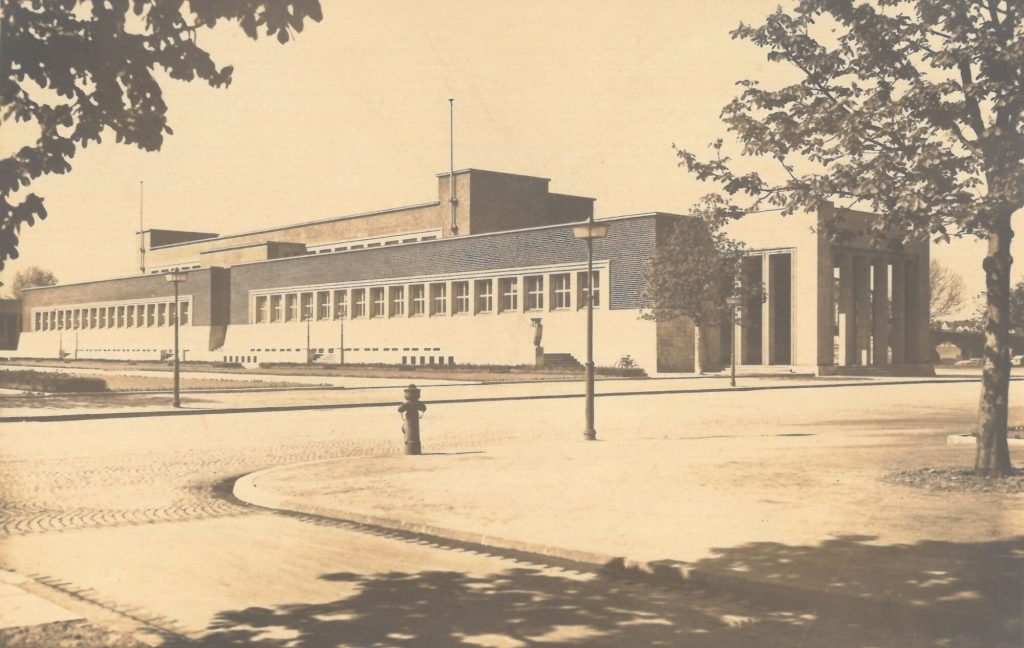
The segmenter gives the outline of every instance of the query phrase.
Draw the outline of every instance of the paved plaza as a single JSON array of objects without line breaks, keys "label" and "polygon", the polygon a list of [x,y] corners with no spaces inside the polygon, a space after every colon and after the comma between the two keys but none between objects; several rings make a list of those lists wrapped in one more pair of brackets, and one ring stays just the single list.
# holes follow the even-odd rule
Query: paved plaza
[{"label": "paved plaza", "polygon": [[[424,388],[423,457],[403,457],[396,389],[351,388],[333,392],[281,392],[272,403],[330,408],[5,423],[0,448],[3,473],[0,565],[21,588],[65,611],[155,645],[381,646],[676,645],[714,646],[1015,645],[1013,608],[1019,609],[1021,568],[1024,496],[999,493],[935,493],[884,482],[885,475],[903,468],[970,466],[972,448],[945,444],[947,435],[970,430],[977,403],[978,382],[747,378],[734,393],[714,379],[601,382],[597,404],[599,442],[584,443],[578,384],[471,385]],[[896,605],[890,613],[845,603],[842,593],[870,600],[910,600],[923,614]],[[972,613],[1002,614],[996,625],[970,627]],[[748,575],[702,583],[679,575]],[[231,497],[239,478],[241,498],[286,510],[272,511]],[[1024,408],[1012,404],[1011,424],[1024,423]],[[1010,403],[1020,403],[1021,383],[1013,382]],[[250,394],[252,408],[268,395]],[[885,582],[886,569],[901,578]]]}]

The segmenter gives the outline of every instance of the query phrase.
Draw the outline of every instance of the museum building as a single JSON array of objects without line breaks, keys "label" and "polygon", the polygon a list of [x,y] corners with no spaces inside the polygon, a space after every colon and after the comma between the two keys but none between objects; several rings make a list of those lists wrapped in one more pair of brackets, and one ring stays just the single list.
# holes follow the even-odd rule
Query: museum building
[{"label": "museum building", "polygon": [[[144,272],[134,276],[25,290],[20,309],[21,332],[8,356],[163,360],[173,353],[174,289],[177,285],[182,359],[245,363],[278,362],[536,365],[585,359],[586,298],[594,291],[595,364],[609,367],[627,356],[649,373],[694,371],[694,327],[686,318],[657,322],[643,319],[644,267],[681,215],[648,213],[599,219],[607,227],[607,237],[593,240],[593,273],[587,274],[587,242],[574,237],[573,227],[592,218],[594,199],[550,192],[545,178],[469,169],[438,175],[438,201],[236,234],[150,229],[141,233]],[[924,242],[887,252],[855,238],[836,244],[817,227],[831,206],[818,213],[780,218],[746,241],[753,249],[744,260],[744,280],[763,284],[767,297],[742,305],[734,331],[729,324],[704,332],[706,367],[728,365],[734,339],[737,364],[822,373],[869,367],[912,371],[928,364],[928,243]],[[851,228],[869,215],[844,211]]]}]

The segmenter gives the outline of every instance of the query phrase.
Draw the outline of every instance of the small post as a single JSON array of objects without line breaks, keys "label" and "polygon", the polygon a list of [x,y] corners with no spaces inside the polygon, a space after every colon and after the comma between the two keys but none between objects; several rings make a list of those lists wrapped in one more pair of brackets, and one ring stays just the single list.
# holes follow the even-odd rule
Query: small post
[{"label": "small post", "polygon": [[405,446],[405,455],[421,455],[421,450],[419,427],[420,414],[426,410],[426,405],[419,400],[421,391],[412,383],[403,390],[405,402],[397,408],[404,420],[402,428]]},{"label": "small post", "polygon": [[736,388],[736,332],[737,312],[742,303],[742,299],[738,295],[734,295],[727,298],[727,302],[730,307],[731,315],[731,341],[730,348],[731,364],[730,386]]}]

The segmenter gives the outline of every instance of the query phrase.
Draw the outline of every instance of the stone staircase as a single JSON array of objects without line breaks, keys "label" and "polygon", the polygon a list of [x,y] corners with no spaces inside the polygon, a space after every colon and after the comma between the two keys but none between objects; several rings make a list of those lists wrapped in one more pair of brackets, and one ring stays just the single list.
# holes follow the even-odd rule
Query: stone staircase
[{"label": "stone staircase", "polygon": [[542,368],[549,370],[574,371],[582,372],[584,367],[573,355],[566,353],[543,353]]}]

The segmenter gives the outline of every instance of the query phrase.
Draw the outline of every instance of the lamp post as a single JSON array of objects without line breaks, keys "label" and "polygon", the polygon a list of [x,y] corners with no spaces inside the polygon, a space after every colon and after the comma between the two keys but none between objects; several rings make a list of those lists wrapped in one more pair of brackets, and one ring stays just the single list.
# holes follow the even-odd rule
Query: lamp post
[{"label": "lamp post", "polygon": [[730,347],[731,363],[730,387],[736,387],[736,331],[737,313],[743,300],[738,296],[733,295],[727,298],[727,303],[730,307],[731,311],[731,343]]},{"label": "lamp post", "polygon": [[179,271],[174,271],[166,275],[166,279],[174,285],[174,306],[172,315],[174,324],[174,348],[173,371],[173,407],[180,408],[180,381],[179,338],[179,284],[187,280],[187,274]]},{"label": "lamp post", "polygon": [[596,431],[594,425],[594,373],[593,350],[593,310],[594,292],[593,269],[593,240],[603,238],[607,235],[608,223],[596,224],[591,213],[587,223],[572,226],[574,238],[587,240],[587,274],[586,278],[587,292],[587,355],[585,367],[585,380],[586,384],[585,401],[585,412],[586,420],[584,434],[585,440],[596,440]]},{"label": "lamp post", "polygon": [[312,357],[311,352],[311,333],[312,303],[306,305],[303,311],[307,326],[306,334],[306,363],[311,364]]}]

